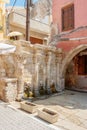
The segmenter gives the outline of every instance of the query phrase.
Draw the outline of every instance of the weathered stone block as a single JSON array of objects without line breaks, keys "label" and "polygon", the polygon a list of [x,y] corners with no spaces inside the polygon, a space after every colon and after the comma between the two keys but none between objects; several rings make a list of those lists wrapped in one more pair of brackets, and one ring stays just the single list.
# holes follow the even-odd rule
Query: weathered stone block
[{"label": "weathered stone block", "polygon": [[26,111],[31,113],[35,113],[37,110],[38,106],[36,104],[29,102],[24,101],[20,103],[21,109],[25,110]]},{"label": "weathered stone block", "polygon": [[38,109],[38,116],[43,119],[51,123],[53,123],[57,122],[58,118],[58,113],[56,111],[48,109],[49,108],[45,108],[41,109]]},{"label": "weathered stone block", "polygon": [[3,101],[10,102],[15,100],[17,96],[17,79],[13,78],[9,79],[10,78],[2,78],[4,79],[0,79],[0,84],[1,82],[0,87],[0,96]]}]

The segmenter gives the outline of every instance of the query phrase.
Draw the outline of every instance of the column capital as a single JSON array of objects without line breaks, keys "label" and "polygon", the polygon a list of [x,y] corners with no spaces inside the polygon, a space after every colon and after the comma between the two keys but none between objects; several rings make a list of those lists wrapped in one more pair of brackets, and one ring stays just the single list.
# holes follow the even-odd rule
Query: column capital
[{"label": "column capital", "polygon": [[28,57],[24,54],[20,54],[22,53],[18,54],[14,54],[15,57],[17,62],[25,64],[23,63],[25,63],[25,59]]}]

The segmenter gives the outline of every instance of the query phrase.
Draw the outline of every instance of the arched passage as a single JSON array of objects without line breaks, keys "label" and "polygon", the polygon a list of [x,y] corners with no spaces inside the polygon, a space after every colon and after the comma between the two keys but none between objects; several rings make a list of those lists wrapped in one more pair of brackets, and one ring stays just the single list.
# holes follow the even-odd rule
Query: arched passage
[{"label": "arched passage", "polygon": [[[71,62],[73,59],[74,58],[81,52],[86,50],[87,49],[87,45],[85,44],[86,45],[82,44],[84,45],[80,45],[69,52],[65,58],[62,63],[61,74],[62,79],[64,79],[64,82],[66,78],[66,72],[69,65],[70,63],[71,65]],[[65,81],[64,83],[64,85],[65,85]],[[87,78],[87,75],[86,76]],[[81,79],[81,76],[80,77]],[[65,86],[64,86],[64,87],[65,87]]]}]

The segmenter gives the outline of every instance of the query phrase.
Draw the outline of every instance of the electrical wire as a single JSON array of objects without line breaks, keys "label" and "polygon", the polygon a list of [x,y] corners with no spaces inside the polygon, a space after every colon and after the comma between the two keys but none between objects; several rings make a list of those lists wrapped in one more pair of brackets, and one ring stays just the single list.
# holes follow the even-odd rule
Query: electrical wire
[{"label": "electrical wire", "polygon": [[15,0],[12,6],[10,13],[11,13],[17,1],[18,0]]},{"label": "electrical wire", "polygon": [[26,9],[27,1],[28,0],[25,0],[24,5],[25,10]]},{"label": "electrical wire", "polygon": [[13,12],[16,14],[25,18],[26,18],[26,16],[17,12]]}]

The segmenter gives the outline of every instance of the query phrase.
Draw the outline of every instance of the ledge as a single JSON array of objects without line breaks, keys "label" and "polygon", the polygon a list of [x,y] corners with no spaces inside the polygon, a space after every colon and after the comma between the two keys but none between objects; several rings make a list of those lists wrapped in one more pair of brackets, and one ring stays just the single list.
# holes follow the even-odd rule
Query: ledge
[{"label": "ledge", "polygon": [[0,78],[0,81],[11,82],[17,81],[17,78]]}]

